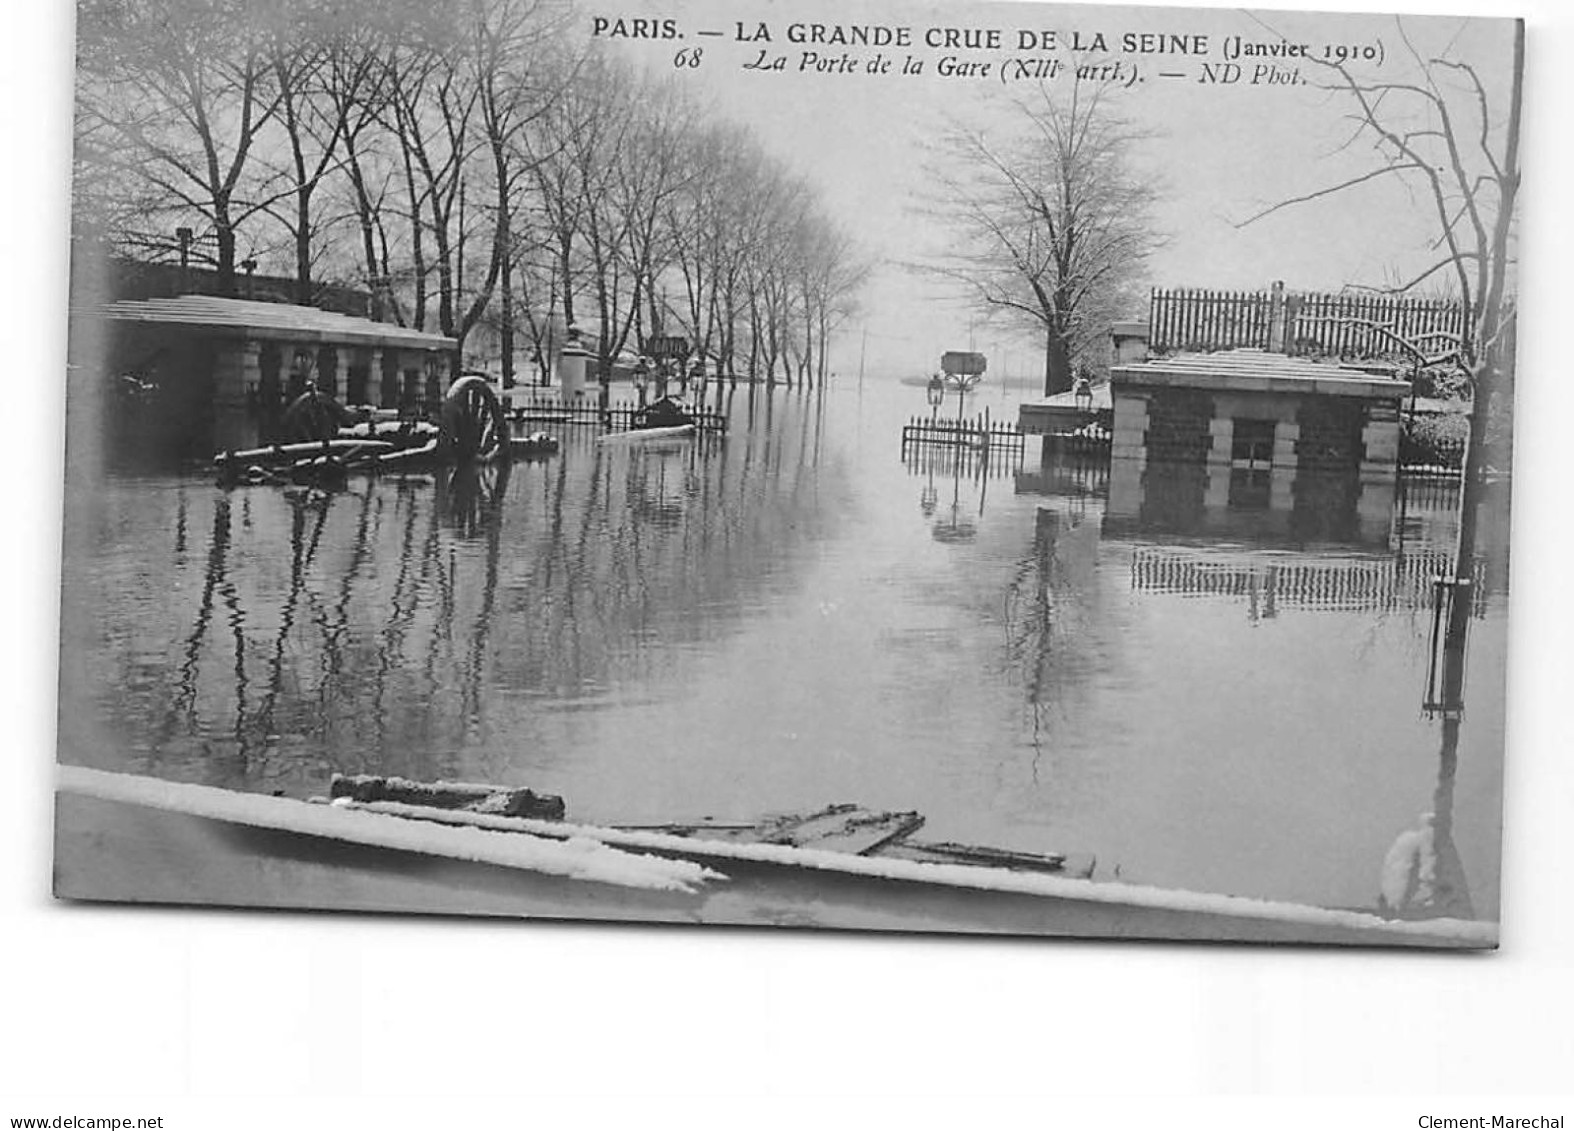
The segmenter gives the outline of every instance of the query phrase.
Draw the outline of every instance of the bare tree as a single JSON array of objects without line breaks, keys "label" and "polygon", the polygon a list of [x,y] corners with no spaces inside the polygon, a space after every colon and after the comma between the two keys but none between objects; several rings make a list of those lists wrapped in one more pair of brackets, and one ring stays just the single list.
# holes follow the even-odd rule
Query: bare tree
[{"label": "bare tree", "polygon": [[[1464,310],[1463,333],[1439,350],[1436,343],[1406,342],[1407,349],[1420,363],[1454,366],[1467,379],[1472,397],[1464,470],[1455,579],[1467,583],[1472,574],[1481,486],[1486,466],[1488,431],[1499,414],[1507,416],[1506,379],[1512,365],[1515,208],[1520,185],[1519,133],[1522,101],[1524,38],[1523,21],[1513,21],[1510,70],[1496,109],[1484,73],[1474,63],[1418,51],[1402,19],[1395,21],[1415,76],[1406,82],[1361,78],[1345,64],[1325,64],[1333,76],[1326,86],[1344,100],[1353,129],[1348,146],[1363,140],[1372,144],[1373,166],[1342,180],[1274,204],[1243,223],[1251,223],[1298,204],[1343,193],[1378,179],[1397,178],[1414,187],[1430,208],[1436,227],[1430,250],[1436,257],[1417,273],[1384,290],[1403,294],[1435,279],[1447,281]],[[1447,637],[1452,649],[1462,652],[1471,601],[1455,599]],[[1462,664],[1453,669],[1462,680]]]},{"label": "bare tree", "polygon": [[[277,120],[285,135],[289,161],[282,178],[290,207],[268,206],[267,211],[278,219],[288,233],[293,250],[296,302],[307,306],[313,300],[313,264],[321,249],[322,219],[313,207],[316,194],[326,175],[336,166],[341,141],[350,119],[328,95],[323,76],[338,78],[331,70],[334,30],[326,28],[276,30],[266,50],[277,96]],[[316,29],[322,36],[309,34]]]},{"label": "bare tree", "polygon": [[235,292],[237,229],[272,200],[245,195],[258,141],[280,107],[267,46],[272,28],[241,0],[89,0],[81,6],[79,24],[78,131],[98,138],[97,156],[132,192],[152,190],[162,203],[161,214],[199,219],[205,226],[221,293]]},{"label": "bare tree", "polygon": [[956,124],[939,143],[929,171],[939,188],[926,207],[950,225],[956,242],[930,269],[957,285],[980,310],[1038,328],[1045,344],[1045,395],[1070,390],[1079,352],[1106,327],[1142,276],[1147,258],[1158,242],[1147,217],[1157,192],[1153,181],[1134,168],[1129,157],[1143,135],[1112,109],[1113,87],[1078,79],[1067,94],[1047,83],[1016,105],[1016,127],[1003,142],[980,129]]}]

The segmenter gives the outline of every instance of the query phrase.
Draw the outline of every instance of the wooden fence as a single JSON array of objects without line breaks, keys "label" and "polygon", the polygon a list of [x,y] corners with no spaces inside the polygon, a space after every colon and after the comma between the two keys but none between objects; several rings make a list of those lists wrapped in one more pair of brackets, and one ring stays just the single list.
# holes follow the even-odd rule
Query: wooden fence
[{"label": "wooden fence", "polygon": [[1247,348],[1305,356],[1328,356],[1346,360],[1412,361],[1412,356],[1400,342],[1410,342],[1429,355],[1440,354],[1460,338],[1464,324],[1463,307],[1452,300],[1369,294],[1292,293],[1276,287],[1269,291],[1237,292],[1196,289],[1154,289],[1150,295],[1149,348],[1153,352],[1202,351]]},{"label": "wooden fence", "polygon": [[1164,290],[1155,288],[1150,295],[1149,349],[1156,352],[1217,350],[1239,348],[1270,349],[1272,297],[1269,292],[1236,292],[1189,289]]},{"label": "wooden fence", "polygon": [[1300,355],[1331,356],[1343,359],[1376,359],[1409,362],[1414,358],[1400,343],[1407,342],[1431,357],[1442,353],[1459,342],[1464,328],[1463,307],[1453,301],[1376,295],[1299,294],[1286,298],[1288,351]]}]

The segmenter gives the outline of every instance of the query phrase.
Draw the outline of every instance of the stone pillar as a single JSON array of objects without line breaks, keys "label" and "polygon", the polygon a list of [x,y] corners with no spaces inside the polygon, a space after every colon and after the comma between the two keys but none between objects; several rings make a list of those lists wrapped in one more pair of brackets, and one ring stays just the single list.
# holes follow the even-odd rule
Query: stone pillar
[{"label": "stone pillar", "polygon": [[256,446],[258,439],[258,390],[261,383],[260,343],[250,340],[222,342],[216,350],[212,388],[213,420],[213,445],[216,451],[243,449]]},{"label": "stone pillar", "polygon": [[561,398],[565,401],[570,401],[580,396],[584,391],[588,363],[590,358],[588,351],[578,345],[576,341],[572,340],[558,353],[557,372]]},{"label": "stone pillar", "polygon": [[1146,466],[1147,458],[1146,436],[1149,423],[1147,395],[1112,385],[1112,426],[1111,457],[1113,462],[1133,461],[1138,471]]},{"label": "stone pillar", "polygon": [[1381,544],[1391,550],[1394,543],[1394,510],[1396,498],[1396,480],[1390,479],[1385,481],[1371,480],[1362,483],[1356,505],[1357,518],[1362,543]]},{"label": "stone pillar", "polygon": [[1144,500],[1143,461],[1140,457],[1132,458],[1116,458],[1111,460],[1106,512],[1110,517],[1118,519],[1134,519],[1139,518]]},{"label": "stone pillar", "polygon": [[1272,461],[1272,468],[1277,471],[1282,470],[1295,471],[1298,467],[1298,454],[1297,447],[1300,436],[1300,427],[1297,422],[1280,420],[1275,427]]},{"label": "stone pillar", "polygon": [[1390,481],[1396,478],[1399,458],[1400,426],[1397,403],[1373,402],[1368,404],[1366,421],[1361,434],[1363,453],[1360,466],[1362,480]]},{"label": "stone pillar", "polygon": [[1149,327],[1146,322],[1132,321],[1121,321],[1113,324],[1111,330],[1112,365],[1125,365],[1147,361],[1149,357]]},{"label": "stone pillar", "polygon": [[1287,324],[1284,285],[1283,281],[1275,281],[1272,285],[1270,295],[1270,318],[1268,352],[1279,353],[1286,353],[1287,335]]},{"label": "stone pillar", "polygon": [[422,384],[424,372],[420,364],[419,356],[408,351],[401,351],[399,357],[400,387],[400,397],[399,406],[402,411],[415,411],[420,407],[422,395]]},{"label": "stone pillar", "polygon": [[1293,467],[1286,469],[1280,467],[1277,458],[1277,437],[1276,440],[1276,456],[1274,465],[1270,472],[1270,498],[1269,507],[1271,512],[1287,514],[1294,509],[1294,488],[1296,480],[1296,472]]},{"label": "stone pillar", "polygon": [[383,350],[379,347],[371,347],[366,350],[366,381],[365,398],[367,403],[377,407],[386,407],[387,401],[384,385]]},{"label": "stone pillar", "polygon": [[422,404],[425,410],[432,419],[436,419],[441,407],[445,390],[444,376],[446,367],[441,355],[426,354],[422,360],[423,382]]},{"label": "stone pillar", "polygon": [[1206,470],[1206,479],[1203,498],[1203,505],[1206,511],[1228,511],[1230,500],[1230,492],[1233,470],[1228,461],[1221,463],[1215,462],[1211,455]]},{"label": "stone pillar", "polygon": [[1234,434],[1234,422],[1232,418],[1216,414],[1209,422],[1210,445],[1205,459],[1210,469],[1222,466],[1227,470],[1231,466]]}]

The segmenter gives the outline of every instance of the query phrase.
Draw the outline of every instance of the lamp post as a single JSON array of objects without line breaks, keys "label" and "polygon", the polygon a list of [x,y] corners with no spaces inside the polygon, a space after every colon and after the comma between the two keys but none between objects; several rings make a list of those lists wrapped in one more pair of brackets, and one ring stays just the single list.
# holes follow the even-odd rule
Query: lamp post
[{"label": "lamp post", "polygon": [[945,387],[944,378],[938,373],[931,377],[926,388],[926,399],[932,410],[932,419],[937,415],[938,409],[945,396]]},{"label": "lamp post", "polygon": [[650,377],[651,363],[647,357],[641,355],[637,360],[633,369],[633,379],[638,395],[638,404],[641,409],[646,408],[647,392],[647,385]]},{"label": "lamp post", "polygon": [[953,385],[958,397],[958,421],[962,420],[963,410],[963,399],[966,393],[969,392],[981,382],[982,374],[972,374],[956,373],[947,375],[947,380]]},{"label": "lamp post", "polygon": [[1078,378],[1075,387],[1074,396],[1075,406],[1078,412],[1086,414],[1092,412],[1092,387],[1090,379],[1084,374]]},{"label": "lamp post", "polygon": [[941,357],[941,368],[944,382],[956,391],[958,398],[958,422],[962,417],[963,397],[980,383],[987,368],[987,360],[983,354],[970,351],[946,351]]}]

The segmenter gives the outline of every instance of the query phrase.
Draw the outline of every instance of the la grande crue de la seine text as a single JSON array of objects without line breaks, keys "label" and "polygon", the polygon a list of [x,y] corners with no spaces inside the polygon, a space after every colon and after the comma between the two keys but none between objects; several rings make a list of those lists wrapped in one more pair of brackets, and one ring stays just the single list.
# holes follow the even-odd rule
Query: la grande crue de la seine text
[{"label": "la grande crue de la seine text", "polygon": [[686,29],[678,19],[597,14],[591,20],[592,36],[607,39],[670,41],[688,39],[690,31],[698,37],[723,38],[756,45],[781,42],[807,47],[876,48],[926,48],[946,51],[1071,53],[1075,55],[1119,55],[1238,59],[1316,59],[1339,63],[1356,61],[1383,62],[1382,42],[1313,44],[1271,38],[1251,39],[1237,35],[1217,37],[1204,33],[1003,28],[942,25],[925,26],[799,22],[777,25],[764,21],[732,21],[728,26]]}]

